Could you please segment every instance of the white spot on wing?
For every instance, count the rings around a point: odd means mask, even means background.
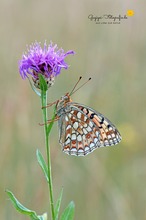
[[[82,136],[83,140],[86,138],[84,133]]]
[[[83,131],[85,135],[88,133],[86,129],[84,128],[83,127]]]
[[[88,119],[87,116],[84,116],[84,121],[86,121]]]
[[[65,145],[68,145],[70,143],[70,139],[68,138],[65,143]]]
[[[74,122],[73,124],[73,128],[76,129],[78,128],[78,122]]]
[[[96,144],[98,142],[98,138],[94,138],[94,143]]]
[[[74,134],[73,133],[71,139],[74,140],[76,140],[76,135]]]
[[[81,116],[81,113],[79,112],[78,111],[77,116],[80,120]]]
[[[71,128],[71,125],[69,125],[71,124],[67,125],[66,130],[67,130]]]
[[[64,151],[71,151],[69,150],[71,149],[68,148],[64,149]]]
[[[77,138],[78,141],[82,141],[82,139],[81,135],[78,135]]]
[[[93,124],[90,120],[89,125],[91,127],[93,127]]]
[[[90,144],[90,148],[92,149],[95,148],[95,145],[92,141]]]
[[[109,143],[106,139],[104,143],[107,147],[109,144]]]
[[[71,134],[69,132],[66,137],[66,139],[71,137]]]
[[[77,150],[76,148],[73,148],[70,150],[71,152],[76,154]]]
[[[109,141],[110,144],[113,144],[113,142],[111,138]]]
[[[104,124],[107,126],[109,123],[105,120],[104,119]]]
[[[113,130],[111,126],[109,127],[109,131]]]
[[[88,126],[86,129],[88,132],[92,131],[91,127]]]
[[[89,151],[90,150],[89,146],[86,146],[85,149],[85,151]]]
[[[83,149],[80,149],[79,148],[78,153],[83,153],[84,152]]]
[[[111,135],[114,139],[115,135],[113,132]]]
[[[97,137],[99,136],[99,132],[97,130],[96,133],[95,133]]]

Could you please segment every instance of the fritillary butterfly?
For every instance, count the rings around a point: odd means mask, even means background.
[[[58,119],[59,131],[59,137],[60,135],[59,141],[62,146],[62,151],[70,155],[84,156],[90,153],[99,147],[110,146],[118,144],[121,140],[121,135],[113,124],[105,117],[91,108],[87,106],[78,103],[72,102],[69,94],[68,93],[64,96],[57,102],[56,107]]]
[[[73,89],[72,92],[68,93],[56,102],[51,104],[56,104],[56,120],[58,120],[59,134],[59,141],[62,146],[62,151],[69,155],[81,156],[85,156],[93,151],[97,148],[107,146],[112,146],[118,144],[121,140],[121,136],[119,132],[115,126],[104,116],[90,107],[71,101],[70,94],[73,94]]]

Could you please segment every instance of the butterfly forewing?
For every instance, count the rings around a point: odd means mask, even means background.
[[[105,117],[101,114],[92,109],[87,106],[83,105],[73,102],[68,102],[60,109],[63,111],[58,111],[57,113],[59,116],[59,125],[60,139],[60,143],[62,146],[62,150],[66,153],[72,155],[80,156],[84,156],[88,154],[94,150],[99,147],[116,145],[120,142],[121,138],[120,134],[114,125]]]

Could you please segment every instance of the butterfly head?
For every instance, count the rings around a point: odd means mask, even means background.
[[[56,104],[56,108],[58,112],[59,110],[64,108],[65,107],[67,103],[72,102],[71,98],[70,97],[69,93],[67,93],[59,99]]]

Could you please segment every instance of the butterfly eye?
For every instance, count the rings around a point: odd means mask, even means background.
[[[69,97],[66,95],[61,97],[61,101],[65,102],[64,101],[66,102],[67,101],[69,101]]]

